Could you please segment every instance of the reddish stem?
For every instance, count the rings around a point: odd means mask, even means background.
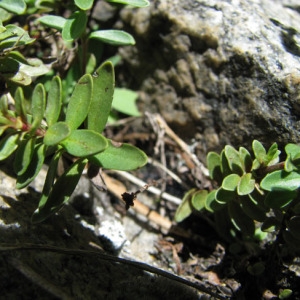
[[[264,176],[269,173],[273,172],[277,170],[283,170],[285,165],[285,162],[281,162],[271,166],[267,166],[257,170],[257,174],[260,176]]]

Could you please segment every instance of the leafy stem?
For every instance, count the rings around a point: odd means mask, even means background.
[[[14,116],[8,120],[3,116],[0,121],[4,123],[3,132],[10,128],[9,134],[2,139],[0,147],[0,159],[4,160],[15,152],[15,160],[14,169],[17,175],[17,188],[23,188],[30,184],[38,174],[47,156],[52,156],[42,195],[38,207],[31,218],[34,223],[40,222],[59,210],[69,199],[75,188],[87,163],[94,164],[100,168],[122,170],[132,170],[143,166],[147,161],[147,156],[140,149],[128,144],[116,144],[101,134],[108,119],[113,99],[114,83],[114,70],[111,62],[107,61],[94,71],[99,75],[97,76],[86,74],[79,79],[70,98],[64,113],[60,113],[63,109],[63,104],[61,100],[62,86],[60,77],[54,77],[51,82],[51,88],[47,94],[43,85],[39,84],[33,89],[31,105],[26,112],[27,120],[23,124],[21,114],[25,115],[24,110],[26,101],[23,93],[20,89],[16,95],[15,106],[8,112],[4,96],[0,103],[2,108],[1,115]],[[59,159],[63,153],[76,158],[65,172],[56,179],[56,173]]]
[[[274,165],[262,167],[257,170],[256,171],[255,173],[257,174],[259,178],[263,178],[266,175],[272,172],[279,170],[284,170],[285,166],[285,162],[281,162],[274,164]]]

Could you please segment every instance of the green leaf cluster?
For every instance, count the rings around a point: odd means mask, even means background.
[[[28,32],[21,28],[13,24],[10,24],[6,26],[2,26],[2,24],[0,21],[0,82],[11,84],[24,85],[28,85],[32,83],[32,78],[38,76],[44,75],[49,71],[47,67],[38,58],[34,58],[26,59],[20,52],[16,50],[19,46],[32,44],[35,40],[29,36]]]
[[[75,41],[79,41],[75,58],[68,71],[65,80],[63,80],[63,89],[65,93],[62,98],[68,98],[73,87],[74,83],[78,81],[82,74],[88,73],[93,74],[96,66],[102,54],[103,49],[103,45],[107,44],[117,46],[134,45],[135,41],[132,35],[122,30],[110,29],[99,29],[95,27],[90,28],[88,22],[92,9],[95,4],[94,0],[85,1],[75,0],[71,16],[67,18],[54,14],[45,14],[37,19],[37,23],[47,28],[50,28],[61,33],[61,36],[65,43],[66,47],[71,47],[70,45]],[[138,95],[130,90],[116,88],[113,106],[114,110],[133,116],[139,115],[135,102]],[[135,7],[144,7],[149,5],[149,1],[145,0],[117,0],[115,1],[106,1],[114,5],[129,5]],[[117,119],[116,114],[111,113],[110,120],[112,122]]]
[[[25,12],[29,13],[40,12],[47,12],[52,10],[57,6],[56,0],[14,0],[0,0],[0,9],[8,13],[19,15],[20,14],[24,14]],[[145,7],[149,5],[149,0],[106,0],[107,2],[112,3],[127,5],[138,7]],[[74,0],[74,3],[77,8],[84,11],[89,10],[92,8],[96,1],[92,0]],[[10,16],[8,15],[7,19]]]
[[[119,89],[114,97],[114,69],[110,60],[100,64],[102,44],[108,44],[116,46],[135,44],[134,38],[126,32],[112,29],[94,30],[88,22],[96,2],[92,0],[74,0],[67,4],[52,0],[1,0],[0,6],[0,160],[4,160],[14,154],[14,170],[17,175],[17,188],[24,188],[35,179],[48,157],[50,162],[40,202],[32,218],[32,222],[40,222],[54,213],[67,201],[75,188],[84,168],[88,165],[95,165],[99,168],[126,170],[136,169],[144,165],[147,160],[145,153],[130,144],[117,144],[102,135],[112,108],[128,115],[139,115],[135,105],[137,94],[125,89]],[[68,69],[63,69],[64,77],[56,76],[50,64],[46,67],[38,57],[27,58],[21,53],[29,45],[35,45],[36,39],[31,36],[40,36],[40,31],[46,30],[59,44],[63,43],[66,49],[75,45],[74,54]],[[106,0],[113,5],[128,5],[142,8],[150,4],[148,0]],[[71,160],[71,165],[61,176],[57,177],[58,162],[67,157]],[[67,9],[70,16],[66,18],[56,13]],[[19,21],[18,25],[11,23],[14,19]],[[23,20],[30,20],[29,23],[21,24]],[[15,17],[22,14],[22,18]],[[62,39],[58,38],[58,31]]]
[[[25,12],[26,6],[26,4],[24,0],[2,0],[0,3],[0,8],[1,8],[11,13],[17,14],[21,14]]]
[[[211,191],[193,189],[187,192],[175,215],[175,220],[179,222],[183,220],[191,214],[193,210],[207,210],[215,215],[216,225],[218,232],[223,234],[226,227],[228,236],[230,232],[239,231],[243,236],[254,238],[258,228],[264,232],[273,232],[283,235],[285,241],[289,247],[300,248],[300,237],[299,233],[300,219],[300,203],[298,195],[300,184],[300,146],[288,143],[285,147],[285,160],[280,163],[280,152],[275,142],[267,151],[259,141],[254,140],[252,144],[252,156],[246,148],[241,147],[237,150],[227,144],[220,154],[213,152],[208,153],[207,162],[210,178],[219,186]]]
[[[0,85],[10,87],[10,86],[21,85],[26,86],[31,84],[34,77],[40,76],[45,74],[50,71],[43,63],[41,60],[36,57],[32,58],[25,58],[18,49],[27,45],[31,45],[35,42],[35,38],[32,38],[27,30],[15,24],[8,24],[4,26],[3,24],[15,16],[21,14],[25,14],[27,6],[24,0],[2,0],[0,3]]]
[[[38,19],[40,23],[51,28],[54,28],[62,33],[62,38],[67,42],[71,42],[81,37],[86,34],[87,24],[88,17],[86,11],[91,9],[94,4],[94,0],[73,0],[77,8],[70,17],[66,18],[61,16],[51,15],[47,15],[43,16]],[[134,45],[135,41],[133,37],[129,34],[121,30],[108,29],[106,30],[99,30],[93,31],[88,34],[88,39],[95,39],[105,43],[118,46],[123,45]],[[121,0],[111,1],[107,0],[107,2],[115,3],[119,3],[125,5],[131,5],[137,7],[144,7],[149,5],[149,2],[145,0]]]
[[[0,97],[0,127],[1,131],[0,154],[0,161],[7,158],[15,152],[14,169],[17,175],[17,188],[24,188],[33,181],[41,169],[47,156],[52,157],[39,205],[32,218],[32,222],[40,222],[59,210],[69,198],[76,186],[85,166],[89,163],[105,169],[132,170],[143,166],[147,161],[146,155],[136,147],[126,144],[117,144],[106,138],[101,134],[108,119],[112,104],[114,87],[114,71],[112,63],[106,60],[96,71],[94,76],[87,74],[83,75],[76,84],[65,110],[63,110],[62,95],[62,85],[60,77],[56,76],[51,80],[49,92],[45,92],[45,87],[40,83],[36,85],[32,93],[31,104],[28,109],[22,87],[17,89],[13,98],[14,106],[8,106],[8,94]],[[74,158],[72,164],[58,179],[56,176],[58,163],[66,154]]]
[[[71,42],[76,42],[76,53],[73,64],[68,73],[70,73],[66,80],[72,79],[72,82],[65,83],[71,90],[74,85],[83,74],[93,72],[97,64],[100,64],[100,58],[102,51],[102,44],[108,44],[116,46],[129,45],[135,44],[134,38],[125,31],[112,29],[98,30],[89,27],[88,20],[96,1],[92,0],[75,0],[67,6],[71,13],[68,19],[56,13],[65,8],[63,4],[54,0],[2,0],[0,3],[0,83],[5,82],[0,86],[7,85],[30,85],[33,77],[42,76],[50,71],[37,57],[31,59],[27,59],[19,52],[15,50],[21,46],[28,45],[34,43],[35,39],[31,35],[39,35],[39,31],[26,31],[27,24],[22,27],[14,24],[2,25],[12,19],[16,14],[20,14],[29,16],[36,14],[35,16],[42,15],[34,21],[35,26],[51,28],[55,31],[59,31],[65,43],[66,47],[72,47]],[[113,5],[129,5],[135,7],[144,7],[149,5],[149,1],[145,0],[121,0],[109,1]],[[90,40],[95,40],[99,42],[94,48],[89,46]],[[67,94],[62,98],[68,98],[69,94]],[[74,77],[74,70],[76,74]]]

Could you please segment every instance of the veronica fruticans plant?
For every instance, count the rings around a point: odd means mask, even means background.
[[[106,124],[112,103],[114,87],[114,71],[111,62],[104,62],[93,75],[87,74],[81,77],[77,83],[64,111],[62,103],[62,94],[61,81],[59,77],[54,77],[47,96],[43,84],[37,84],[33,91],[29,108],[27,107],[22,88],[18,88],[13,98],[7,94],[0,97],[0,131],[1,135],[0,150],[0,161],[15,153],[14,168],[17,175],[17,188],[24,188],[37,176],[47,156],[52,156],[39,205],[32,217],[32,222],[40,222],[59,210],[69,198],[76,186],[84,168],[88,163],[106,169],[131,170],[143,166],[147,160],[146,155],[140,150],[129,144],[116,144],[101,134]],[[56,180],[56,172],[59,160],[65,153],[73,158],[73,164]]]
[[[176,213],[175,219],[179,222],[186,218],[194,209],[200,211],[204,209],[214,214],[217,230],[225,236],[234,230],[240,231],[244,237],[266,237],[262,232],[274,232],[281,235],[290,247],[300,249],[300,235],[299,231],[300,221],[300,203],[298,195],[298,191],[300,184],[300,146],[293,144],[287,144],[285,148],[286,156],[285,161],[279,162],[280,152],[275,142],[267,152],[260,142],[254,140],[252,146],[254,157],[242,146],[237,150],[228,144],[220,154],[211,151],[207,157],[207,163],[211,179],[215,181],[219,187],[210,191],[193,189],[186,194]]]

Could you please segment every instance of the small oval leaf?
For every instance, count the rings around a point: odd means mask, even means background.
[[[30,138],[26,140],[22,140],[18,147],[16,151],[14,163],[14,169],[15,173],[19,176],[23,174],[25,172],[29,165],[32,159],[33,154],[36,140],[35,138]]]
[[[269,166],[276,164],[279,160],[279,156],[281,152],[281,151],[278,150],[278,146],[277,143],[273,143],[269,149],[266,155],[266,164]]]
[[[54,124],[58,119],[61,111],[62,99],[62,86],[60,77],[56,76],[52,79],[50,86],[50,87],[47,98],[47,103],[45,112],[45,116],[48,126],[50,126]]]
[[[242,165],[244,172],[249,172],[251,170],[252,164],[252,160],[251,156],[249,152],[246,148],[242,147],[240,147],[239,150],[239,154]]]
[[[286,154],[290,154],[292,158],[292,159],[297,155],[300,153],[300,146],[296,144],[292,144],[290,143],[285,146],[285,150]]]
[[[229,167],[230,167],[231,171],[237,174],[242,175],[243,173],[243,166],[240,159],[240,155],[238,151],[236,149],[229,145],[226,145],[224,149],[226,158],[227,158]]]
[[[193,195],[191,201],[192,205],[195,209],[199,211],[206,207],[205,206],[205,205],[208,193],[207,190],[197,190]]]
[[[32,157],[31,162],[26,170],[22,175],[18,176],[16,185],[17,189],[21,189],[25,187],[31,183],[35,178],[38,174],[42,167],[45,159],[46,146],[44,144],[40,144],[35,147]]]
[[[138,95],[136,92],[123,88],[115,88],[112,106],[114,109],[122,113],[132,116],[139,116],[142,114],[138,111],[137,107],[136,102]]]
[[[177,209],[174,218],[176,222],[180,222],[187,218],[192,212],[191,199],[193,195],[193,194],[198,190],[194,188],[190,190],[184,195],[184,196],[181,203]]]
[[[291,154],[288,154],[284,164],[284,170],[287,172],[297,171],[298,168],[294,164],[291,157]]]
[[[240,195],[241,196],[251,194],[254,189],[255,185],[255,181],[256,180],[252,179],[252,175],[251,173],[247,173],[242,176],[237,188],[238,195]]]
[[[15,104],[16,114],[21,117],[22,120],[25,121],[26,121],[26,117],[25,100],[23,90],[21,87],[18,87],[15,93],[14,100],[15,100]]]
[[[4,160],[5,159],[11,155],[17,148],[20,135],[18,134],[13,134],[6,136],[7,137],[1,139],[0,146],[0,161]]]
[[[76,5],[76,6],[83,10],[87,10],[91,8],[93,4],[94,0],[76,0],[74,1]]]
[[[71,130],[67,123],[63,122],[58,122],[49,127],[44,137],[44,144],[48,146],[53,146],[58,144],[70,136],[71,132]]]
[[[61,149],[54,154],[49,165],[45,181],[43,188],[42,195],[39,202],[38,207],[40,209],[44,206],[47,201],[49,195],[51,191],[54,184],[55,179],[57,175],[57,170],[59,161],[63,153],[63,150]]]
[[[114,3],[118,3],[126,5],[129,5],[137,7],[145,7],[150,5],[149,1],[145,0],[105,0],[108,2]]]
[[[225,190],[230,191],[234,191],[236,190],[239,183],[241,179],[241,177],[239,175],[235,174],[231,174],[227,176],[226,176],[223,181],[222,184],[222,188]]]
[[[87,161],[86,159],[80,159],[71,165],[71,166],[63,175],[59,177],[55,183],[49,196],[45,202],[44,200],[43,206],[37,209],[32,216],[32,222],[35,223],[41,222],[59,210],[69,199],[74,190],[77,185]]]
[[[266,158],[266,150],[262,144],[259,141],[255,140],[254,140],[252,144],[252,148],[256,159],[257,159],[260,164],[263,164],[265,162]]]
[[[30,37],[28,31],[27,31],[20,27],[16,25],[12,24],[9,24],[5,26],[6,30],[4,32],[0,33],[0,49],[5,49],[12,47],[12,48],[17,44],[18,46],[27,44],[31,43],[35,41],[35,39]],[[6,55],[10,57],[10,53]]]
[[[128,33],[124,31],[110,29],[112,30],[104,30],[94,31],[90,34],[89,38],[92,39],[96,39],[108,44],[117,46],[130,45],[134,45],[135,41],[133,37]]]
[[[90,106],[93,90],[93,83],[91,74],[87,74],[82,76],[76,85],[69,102],[66,113],[66,122],[72,130],[78,128],[83,122],[86,118],[88,114]]]
[[[214,152],[209,152],[207,156],[207,164],[210,178],[215,180],[219,183],[223,182],[222,181],[222,177],[221,166],[221,160],[220,155]]]
[[[114,76],[114,69],[112,63],[108,61],[102,64],[95,72],[93,76],[93,92],[89,111],[87,121],[87,129],[94,130],[100,133],[104,130],[106,124],[110,113],[113,99],[115,79]]]
[[[300,186],[300,173],[295,171],[291,172],[287,172],[283,170],[278,170],[273,172],[266,175],[263,180],[262,180],[260,185],[262,189],[269,191],[276,190],[295,190],[299,188]]]
[[[38,21],[44,25],[48,26],[48,27],[56,29],[60,31],[63,29],[67,20],[67,19],[64,18],[60,16],[49,15],[45,15],[37,19]]]
[[[224,204],[221,204],[216,201],[215,196],[217,191],[216,190],[212,190],[207,196],[205,204],[205,208],[210,212],[214,212],[218,211],[224,207]]]
[[[107,148],[108,144],[107,139],[100,134],[94,131],[82,129],[83,130],[74,130],[67,139],[64,139],[60,144],[65,148],[68,153],[77,157],[84,157],[92,155],[100,152]]]
[[[230,174],[232,174],[232,170],[230,169],[229,162],[226,156],[225,151],[224,149],[223,149],[220,155],[221,163],[221,167],[222,177],[224,177]]]
[[[86,28],[87,18],[86,12],[84,11],[76,11],[67,19],[62,30],[62,38],[66,41],[73,41],[78,38],[82,35]]]
[[[0,7],[12,13],[17,14],[21,14],[25,12],[26,8],[26,2],[25,4],[24,0],[3,0],[1,1],[0,2]]]
[[[7,116],[8,114],[8,96],[5,94],[0,97],[0,111],[3,116]],[[1,68],[0,66],[0,70],[1,72]]]
[[[33,119],[31,128],[30,132],[34,132],[37,130],[41,123],[44,116],[46,99],[45,101],[46,95],[45,90],[43,85],[40,82],[34,89],[32,97],[31,109],[32,119]]]
[[[139,168],[143,166],[147,163],[147,157],[145,153],[139,149],[129,144],[123,143],[119,145],[114,145],[112,141],[109,141],[108,147],[102,152],[90,157],[89,160],[93,163],[105,169],[110,169],[126,171],[133,170]]]
[[[284,289],[280,291],[279,295],[279,299],[281,300],[290,298],[292,296],[293,292],[291,289]]]

